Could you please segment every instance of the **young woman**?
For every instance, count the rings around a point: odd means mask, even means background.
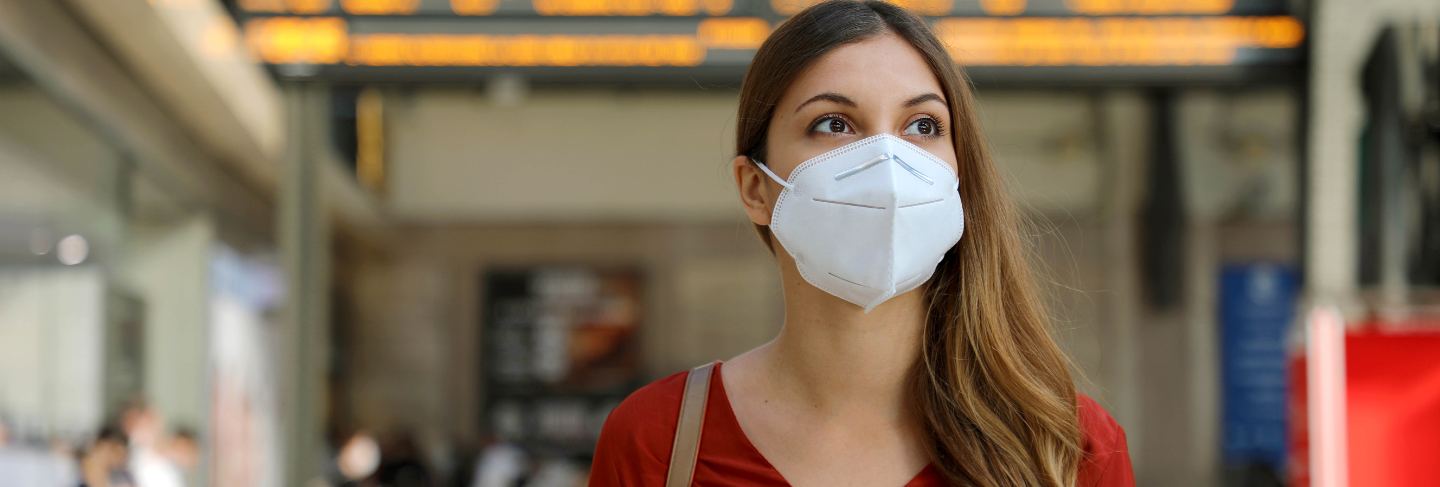
[[[1049,334],[1047,319],[1028,274],[1017,218],[981,136],[968,83],[924,21],[886,2],[837,0],[812,6],[781,25],[759,49],[741,88],[734,173],[743,209],[775,256],[782,278],[786,315],[776,339],[732,359],[666,377],[633,393],[608,417],[594,455],[591,486],[728,485],[877,486],[1102,486],[1134,485],[1123,430],[1094,401],[1076,392],[1067,360]]]

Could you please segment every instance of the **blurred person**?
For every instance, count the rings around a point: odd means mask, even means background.
[[[403,432],[389,435],[381,449],[381,461],[376,475],[381,484],[388,487],[429,487],[433,481],[429,468],[423,460],[418,443],[412,433]]]
[[[115,426],[106,426],[99,431],[91,445],[82,453],[80,467],[83,482],[81,487],[139,487],[128,467],[129,463],[129,441],[122,429]]]
[[[513,443],[497,437],[493,437],[488,440],[478,456],[472,478],[471,487],[511,487],[523,484],[526,478],[530,459],[523,449]]]
[[[154,447],[159,441],[163,435],[164,423],[158,411],[144,400],[137,399],[128,403],[122,410],[120,416],[120,424],[132,446]]]
[[[70,456],[61,456],[45,450],[27,447],[13,440],[8,422],[4,418],[0,418],[0,485],[14,485],[44,487],[69,487],[79,483],[74,458]]]
[[[370,435],[363,431],[359,431],[349,435],[340,447],[336,456],[335,465],[341,478],[340,485],[347,486],[366,486],[379,485],[378,480],[374,478],[382,459],[381,450],[377,442]]]
[[[572,461],[564,459],[549,459],[538,463],[534,475],[526,485],[532,485],[546,487],[575,487],[584,486],[586,479],[585,472]]]
[[[167,439],[161,453],[169,462],[184,472],[191,472],[198,467],[200,452],[199,444],[197,436],[193,429],[186,427],[178,427]]]
[[[184,479],[180,468],[167,456],[164,420],[157,410],[144,401],[137,400],[128,405],[121,415],[121,423],[129,440],[129,469],[138,487],[184,487]]]
[[[784,294],[785,320],[776,339],[736,357],[665,377],[631,394],[606,420],[596,449],[590,482],[593,486],[720,484],[914,486],[1132,486],[1134,481],[1123,429],[1093,399],[1077,393],[1068,360],[1053,339],[1038,291],[1030,279],[1018,217],[984,142],[968,82],[923,20],[887,2],[838,0],[815,4],[779,26],[758,49],[741,89],[733,173],[744,211],[776,258]]]

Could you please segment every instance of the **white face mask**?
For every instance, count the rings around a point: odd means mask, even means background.
[[[759,161],[755,161],[760,169],[784,188],[775,205],[769,229],[796,262],[799,272],[809,284],[863,308],[867,312],[895,296],[912,290],[927,281],[946,252],[960,240],[964,227],[963,209],[958,192],[958,179],[953,169],[942,160],[912,144],[887,133],[866,138],[819,155],[797,166],[785,182]]]

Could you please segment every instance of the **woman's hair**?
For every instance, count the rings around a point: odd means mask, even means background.
[[[1020,234],[1020,221],[981,135],[968,82],[924,21],[896,6],[880,1],[832,0],[812,6],[780,25],[758,50],[742,84],[737,122],[737,153],[765,161],[766,135],[776,105],[796,76],[817,59],[836,48],[890,32],[907,41],[923,56],[944,90],[950,107],[961,194],[967,223],[965,236],[945,255],[924,291],[928,309],[920,359],[913,369],[911,402],[922,421],[925,443],[932,460],[952,483],[985,486],[1073,486],[1082,452],[1071,365],[1050,334],[1048,318],[1034,286]],[[764,241],[774,250],[768,227],[755,226]]]

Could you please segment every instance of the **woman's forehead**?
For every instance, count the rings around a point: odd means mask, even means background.
[[[858,109],[898,106],[917,95],[929,92],[947,96],[920,51],[896,34],[888,32],[861,41],[837,47],[819,58],[799,74],[786,91],[777,109],[784,112],[793,112],[797,105],[819,93],[836,93],[855,101]]]

